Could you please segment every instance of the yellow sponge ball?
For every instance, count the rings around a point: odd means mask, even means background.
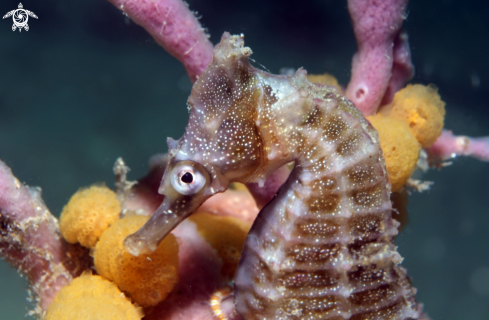
[[[408,85],[395,94],[392,104],[386,108],[384,114],[393,117],[407,121],[410,129],[413,134],[423,147],[428,147],[432,145],[441,133],[444,124],[445,108],[445,102],[442,101],[436,87],[432,85],[426,86],[417,84],[415,85]]]
[[[246,237],[251,226],[234,217],[227,217],[219,216],[203,212],[199,212],[187,218],[196,224],[198,233],[212,246],[223,261],[223,267],[221,272],[224,277],[230,280],[234,277],[235,272],[241,256],[241,251],[245,241]]]
[[[79,242],[82,245],[89,248],[93,247],[104,230],[116,220],[117,220],[121,211],[121,205],[114,192],[105,186],[91,186],[90,188],[82,189],[75,193],[71,198],[66,206],[64,207],[60,217],[60,229],[61,233],[66,240],[71,243]]]
[[[60,290],[55,297],[53,301],[49,306],[43,320],[56,320],[91,319],[117,320],[121,319],[128,320],[142,319],[143,315],[142,309],[134,306],[121,292],[115,284],[98,276],[85,273]]]
[[[171,291],[178,280],[178,243],[173,234],[169,234],[152,254],[143,254],[135,257],[126,251],[123,245],[123,240],[129,235],[137,231],[149,218],[145,216],[129,215],[117,221],[108,229],[104,232],[95,248],[94,261],[97,272],[101,275],[115,282],[120,289],[128,294],[136,302],[143,307],[153,306],[164,300]]]
[[[381,113],[367,118],[379,133],[380,144],[383,152],[386,163],[386,167],[389,178],[392,185],[392,191],[399,190],[402,186],[411,176],[415,169],[421,147],[417,140],[411,133],[408,126],[404,121],[397,119],[383,116]]]

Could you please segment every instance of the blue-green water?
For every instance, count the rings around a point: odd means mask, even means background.
[[[23,2],[24,8],[33,11],[40,19],[29,18],[30,31],[11,32],[12,19],[0,20],[0,158],[10,166],[21,181],[42,187],[45,201],[56,216],[67,200],[79,187],[102,181],[113,184],[112,164],[121,155],[132,169],[131,179],[145,174],[148,158],[153,154],[166,151],[166,136],[181,137],[187,120],[186,99],[190,91],[190,84],[181,65],[156,44],[141,28],[133,24],[111,5],[103,0],[63,1],[48,0],[44,1],[28,0]],[[432,191],[410,196],[410,223],[397,239],[400,253],[405,257],[404,264],[419,291],[417,296],[432,319],[489,320],[489,164],[462,158],[442,170],[429,172],[423,179],[436,181]],[[253,59],[277,74],[282,67],[304,67],[311,73],[331,72],[344,84],[349,80],[350,62],[356,47],[344,1],[260,1],[193,1],[189,5],[198,12],[216,44],[223,32],[244,33],[246,42],[253,50]],[[404,27],[409,33],[413,59],[416,69],[415,83],[435,83],[447,105],[446,127],[471,136],[489,135],[489,6],[485,1],[445,1],[412,1]],[[22,319],[26,311],[25,282],[4,262],[0,262],[0,319]],[[0,16],[18,7],[18,1],[1,0]]]

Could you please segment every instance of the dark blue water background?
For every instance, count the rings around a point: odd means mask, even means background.
[[[181,137],[187,121],[186,99],[190,91],[190,83],[181,65],[154,42],[144,30],[131,22],[110,4],[102,0],[65,1],[59,0],[25,0],[23,6],[38,15],[39,19],[29,18],[30,31],[11,32],[12,18],[0,20],[0,158],[8,164],[20,180],[30,185],[42,187],[45,201],[54,214],[58,215],[69,198],[79,187],[102,181],[113,187],[112,164],[121,155],[132,169],[130,178],[141,177],[147,169],[147,160],[153,154],[166,151],[166,136]],[[417,296],[433,319],[489,320],[489,164],[460,157],[449,167],[431,171],[421,178],[436,181],[433,190],[422,194],[413,193],[410,199],[410,223],[396,240],[400,252],[405,258],[404,264],[419,291]],[[189,7],[199,12],[215,44],[223,32],[244,33],[246,42],[253,50],[253,59],[277,74],[282,67],[304,67],[311,73],[332,72],[344,85],[349,80],[351,58],[356,49],[345,1],[252,1],[192,0]],[[416,74],[413,83],[435,83],[447,106],[446,127],[471,136],[489,135],[489,3],[485,1],[418,1],[410,2],[405,28],[409,34]],[[0,264],[0,319],[22,319],[26,311],[26,284],[3,260]],[[18,0],[1,0],[0,16],[18,7]]]

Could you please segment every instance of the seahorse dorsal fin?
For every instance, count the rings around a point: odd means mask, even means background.
[[[248,57],[252,54],[252,50],[248,47],[244,47],[244,35],[231,35],[227,32],[223,32],[225,33],[222,35],[220,43],[215,46],[213,56],[213,61],[219,62],[221,60],[227,60],[233,58],[238,59],[242,57]]]

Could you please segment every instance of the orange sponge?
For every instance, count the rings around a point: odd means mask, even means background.
[[[215,249],[220,257],[223,261],[222,275],[228,279],[232,279],[235,272],[241,256],[241,251],[245,241],[246,237],[251,226],[234,217],[229,217],[219,216],[203,212],[199,212],[188,218],[188,219],[197,225],[197,230],[202,237]]]
[[[121,211],[121,205],[114,192],[105,186],[95,186],[77,191],[71,198],[66,206],[64,207],[60,217],[60,229],[61,233],[66,240],[71,243],[79,242],[82,245],[89,248],[93,247],[104,230],[118,218]]]
[[[118,320],[120,319],[131,320],[141,319],[143,315],[142,309],[134,306],[121,292],[115,284],[98,276],[86,273],[71,281],[69,285],[64,287],[58,292],[53,301],[49,306],[43,320],[50,320],[94,319]]]
[[[412,135],[408,125],[403,121],[395,118],[385,117],[381,113],[367,118],[379,133],[380,144],[383,152],[386,163],[386,167],[389,178],[392,185],[392,191],[399,190],[402,186],[411,176],[415,169],[421,147],[416,138]]]
[[[408,85],[395,94],[393,101],[386,109],[383,113],[389,116],[407,121],[410,130],[423,147],[427,147],[431,146],[441,133],[444,124],[445,108],[445,102],[442,101],[436,87],[433,85],[426,86],[417,84],[415,85]]]
[[[103,233],[95,248],[94,261],[97,272],[101,275],[115,282],[120,289],[128,294],[135,302],[144,307],[153,306],[164,300],[171,291],[178,280],[178,244],[173,234],[169,234],[152,254],[145,254],[135,257],[130,254],[124,249],[123,240],[143,226],[149,218],[145,216],[129,215],[117,221]]]

